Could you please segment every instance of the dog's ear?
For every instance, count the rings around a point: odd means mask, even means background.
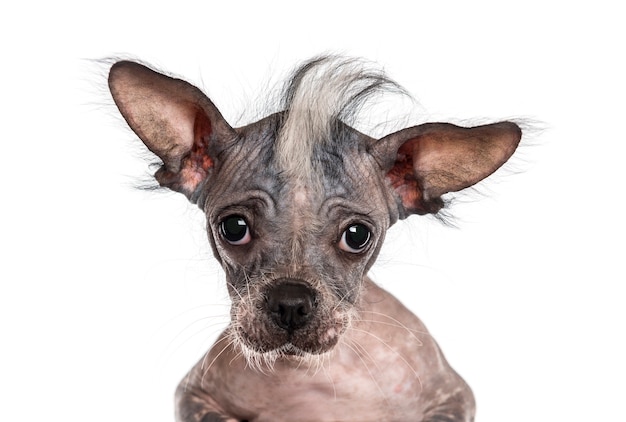
[[[215,153],[220,144],[233,139],[236,135],[233,129],[228,125],[212,102],[196,87],[184,81],[163,75],[135,62],[123,61],[113,64],[109,74],[109,87],[116,105],[131,128],[152,152],[156,154],[163,162],[163,166],[156,172],[155,177],[161,185],[184,194],[194,203],[197,198],[200,188],[214,165]]]
[[[469,187],[490,175],[506,162],[514,152],[521,138],[521,130],[516,124],[509,122],[501,122],[482,126],[466,128],[446,123],[429,123],[408,128],[391,134],[377,141],[371,151],[383,168],[399,202],[399,217],[404,218],[413,213],[419,214],[436,213],[443,207],[442,195]]]

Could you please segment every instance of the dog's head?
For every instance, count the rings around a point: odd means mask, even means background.
[[[359,300],[364,276],[374,262],[388,228],[398,219],[414,214],[436,213],[443,207],[442,194],[467,188],[491,174],[512,155],[522,135],[517,125],[505,122],[467,129],[444,123],[429,123],[405,129],[376,140],[345,124],[351,106],[359,106],[370,93],[390,82],[379,74],[366,72],[353,61],[320,59],[307,63],[295,73],[286,92],[283,110],[242,128],[231,128],[211,101],[199,89],[182,80],[171,78],[134,62],[118,62],[110,69],[109,84],[115,103],[132,129],[164,163],[154,176],[161,185],[182,193],[206,212],[208,234],[215,256],[224,268],[232,302],[232,333],[247,354],[273,356],[288,354],[320,354],[332,349],[344,331]]]

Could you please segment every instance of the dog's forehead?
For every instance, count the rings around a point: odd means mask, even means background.
[[[373,139],[338,121],[332,124],[332,130],[313,134],[308,130],[294,131],[295,126],[300,125],[304,128],[312,124],[306,121],[294,123],[290,120],[296,116],[286,112],[276,114],[252,124],[240,131],[241,150],[238,154],[245,157],[245,165],[240,165],[240,174],[247,175],[246,186],[271,185],[274,192],[295,205],[310,206],[323,202],[329,197],[340,196],[348,198],[353,195],[358,198],[371,189],[371,182],[380,174],[375,162],[367,150]],[[285,132],[285,125],[290,129]]]

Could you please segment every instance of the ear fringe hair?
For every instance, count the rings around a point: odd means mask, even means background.
[[[457,192],[448,193],[443,196],[444,206],[437,214],[431,216],[448,227],[458,228],[463,222],[462,217],[455,216],[451,211],[458,205],[472,203],[484,198],[496,195],[498,190],[494,187],[511,176],[524,173],[533,165],[529,151],[541,145],[537,139],[547,128],[544,122],[528,118],[514,117],[497,119],[497,121],[509,121],[518,125],[522,131],[522,138],[514,154],[493,174],[472,186]],[[469,127],[492,123],[493,119],[473,119],[471,120],[457,121],[453,123],[463,126]]]
[[[132,55],[126,54],[118,54],[113,56],[96,59],[85,59],[85,61],[94,70],[90,73],[96,74],[98,82],[92,85],[97,92],[96,98],[101,100],[95,105],[100,109],[106,110],[108,115],[117,122],[123,123],[118,126],[123,127],[135,138],[137,138],[136,134],[130,129],[117,109],[107,86],[108,76],[111,67],[117,62],[127,60],[141,64],[155,71],[173,78],[183,79],[179,76],[162,70],[149,63],[143,61]],[[169,192],[169,189],[160,186],[154,177],[155,172],[163,165],[163,162],[145,146],[143,142],[131,142],[129,147],[133,155],[144,162],[148,162],[149,171],[142,176],[128,176],[132,181],[127,184],[134,189],[150,192]]]

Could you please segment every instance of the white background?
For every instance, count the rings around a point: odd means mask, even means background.
[[[125,54],[137,57],[203,86],[228,120],[238,124],[247,107],[257,107],[269,79],[276,80],[300,61],[327,50],[365,57],[380,64],[418,99],[424,121],[520,118],[541,122],[517,160],[522,174],[496,176],[483,197],[454,207],[459,229],[448,228],[431,219],[413,217],[394,226],[372,276],[399,297],[426,322],[454,367],[470,382],[478,401],[478,422],[626,420],[623,403],[625,392],[624,228],[625,79],[624,12],[617,2],[386,2],[231,2],[227,5],[204,2],[40,2],[0,6],[2,61],[0,69],[2,217],[0,221],[0,421],[173,421],[173,388],[208,347],[226,322],[228,303],[222,276],[205,241],[202,215],[180,195],[141,192],[132,184],[147,173],[146,163],[137,156],[136,140],[116,116],[106,92],[103,68],[88,60]]]

